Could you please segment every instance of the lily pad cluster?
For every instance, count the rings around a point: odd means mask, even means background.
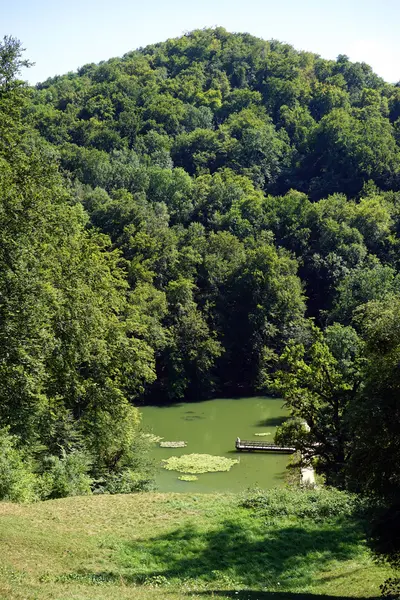
[[[188,454],[190,455],[173,456],[163,461],[163,467],[166,469],[188,474],[195,474],[211,472],[216,472],[229,471],[233,465],[239,462],[240,460],[206,454]]]
[[[196,475],[184,474],[178,477],[178,479],[182,481],[186,481],[191,482],[189,481],[194,481],[198,480],[198,477]]]

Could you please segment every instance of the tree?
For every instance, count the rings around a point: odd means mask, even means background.
[[[303,344],[291,342],[285,349],[280,358],[280,368],[273,377],[273,388],[282,395],[294,421],[290,420],[278,429],[276,439],[278,443],[293,445],[300,451],[306,461],[314,459],[317,470],[325,475],[327,484],[342,487],[346,485],[346,469],[352,452],[350,418],[349,412],[361,386],[363,361],[362,352],[363,344],[354,329],[336,324],[328,328],[323,332],[311,324],[308,337]]]
[[[338,321],[343,324],[347,325],[351,324],[355,313],[359,307],[372,300],[383,300],[384,298],[400,291],[400,277],[394,268],[389,265],[383,265],[377,260],[371,260],[365,265],[352,270],[340,281],[335,290],[336,296],[330,318],[333,321]]]
[[[289,164],[291,152],[287,137],[283,132],[277,133],[271,119],[265,114],[263,110],[250,108],[230,115],[225,123],[221,126],[221,131],[227,132],[232,140],[227,153],[227,163],[234,170],[249,177],[258,188],[269,189],[277,180],[279,176]]]
[[[359,309],[357,319],[362,334],[366,341],[366,350],[367,364],[361,398],[352,404],[351,419],[353,442],[353,451],[349,467],[350,476],[356,489],[378,501],[383,508],[374,521],[370,538],[370,542],[375,553],[394,569],[394,576],[390,578],[381,586],[384,597],[397,598],[400,594],[400,453],[400,381],[399,372],[400,350],[400,299],[398,295],[388,295],[385,299],[371,301]]]
[[[264,355],[272,353],[280,353],[286,342],[303,326],[304,302],[300,280],[297,275],[297,263],[284,251],[278,251],[273,245],[268,232],[262,232],[259,236],[248,240],[245,247],[246,251],[245,262],[238,267],[229,279],[227,287],[227,302],[222,310],[225,317],[223,339],[226,352],[224,359],[224,381],[235,389],[245,389],[252,391],[257,387]]]
[[[308,190],[312,197],[318,199],[330,193],[341,191],[353,196],[360,192],[364,183],[370,179],[385,190],[397,185],[400,166],[400,154],[393,133],[392,125],[381,113],[378,107],[367,107],[349,111],[343,108],[336,108],[323,117],[315,131],[311,153],[305,158],[304,167],[308,172],[310,183]]]
[[[16,64],[4,69],[6,76],[0,90],[0,268],[0,424],[8,428],[20,445],[41,460],[46,453],[56,452],[60,459],[65,449],[76,450],[78,446],[89,451],[94,469],[110,470],[112,461],[103,457],[108,452],[120,458],[127,454],[137,430],[138,412],[130,403],[154,377],[154,358],[140,314],[141,306],[130,300],[120,251],[110,249],[110,241],[105,235],[86,230],[87,218],[81,205],[73,202],[70,193],[59,172],[54,150],[28,127],[22,116],[24,87],[9,80],[19,64],[19,47],[13,42],[8,53],[9,46],[0,48],[2,61],[14,60]]]
[[[2,95],[21,86],[22,82],[17,80],[17,76],[20,72],[22,68],[26,68],[34,65],[29,60],[22,58],[25,49],[21,47],[21,43],[18,39],[11,36],[4,36],[3,40],[0,44],[0,87]]]
[[[159,364],[159,377],[161,386],[165,388],[169,397],[173,399],[183,398],[189,391],[193,397],[201,397],[204,393],[209,394],[213,389],[215,364],[221,353],[222,349],[214,334],[210,330],[204,318],[193,299],[193,290],[194,286],[191,281],[181,277],[175,281],[170,281],[167,288],[167,297],[169,304],[169,334],[167,343]]]
[[[400,384],[399,370],[400,352],[400,299],[398,295],[389,294],[386,298],[369,302],[358,309],[356,319],[358,326],[365,341],[365,354],[367,362],[361,398],[352,407],[352,422],[354,430],[354,449],[351,464],[352,476],[362,490],[392,502],[399,500],[400,490],[400,474],[398,466],[400,459],[400,406],[399,402]]]

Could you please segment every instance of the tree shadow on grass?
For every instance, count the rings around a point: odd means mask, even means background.
[[[361,529],[353,522],[326,524],[319,526],[309,522],[306,526],[291,525],[269,526],[258,520],[241,522],[227,519],[219,528],[208,531],[201,530],[193,522],[171,532],[148,539],[143,539],[125,544],[119,557],[120,563],[124,570],[124,578],[136,583],[161,578],[167,580],[200,580],[211,583],[229,582],[229,588],[237,585],[272,591],[269,596],[248,592],[252,600],[256,598],[272,598],[271,593],[280,584],[282,590],[298,589],[310,585],[331,561],[345,561],[355,558],[360,551]],[[232,597],[247,598],[242,596],[235,593]],[[283,600],[284,596],[277,594],[276,598]]]
[[[343,596],[317,595],[309,593],[277,592],[266,592],[250,590],[242,590],[238,591],[226,590],[197,591],[195,596],[203,596],[206,598],[219,598],[222,600],[234,599],[241,600],[355,600],[354,597]],[[187,594],[188,596],[192,596],[192,592]],[[373,598],[368,598],[368,600],[373,600]]]

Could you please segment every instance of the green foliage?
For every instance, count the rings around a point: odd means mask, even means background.
[[[19,40],[10,36],[4,36],[3,40],[0,44],[0,86],[3,91],[8,91],[12,88],[19,87],[21,82],[17,81],[16,77],[20,72],[23,67],[28,67],[32,65],[29,60],[21,58],[25,49],[22,48]]]
[[[60,498],[70,496],[90,495],[93,481],[89,475],[90,465],[90,460],[86,454],[77,451],[68,454],[63,452],[60,458],[56,456],[51,456],[43,460],[43,465],[46,470],[41,477],[40,485],[41,489],[41,498],[45,499]]]
[[[129,494],[139,492],[145,492],[153,489],[154,483],[153,473],[146,467],[143,472],[139,472],[134,469],[125,468],[114,474],[108,475],[105,480],[96,490],[97,493],[124,494]]]
[[[342,54],[333,62],[274,40],[269,42],[219,28],[196,31],[48,81],[30,91],[16,76],[27,64],[19,41],[7,36],[0,44],[0,414],[0,499],[23,501],[94,492],[121,493],[150,489],[153,471],[147,455],[149,440],[141,435],[138,401],[193,399],[220,394],[253,392],[260,387],[283,395],[292,417],[277,430],[276,442],[294,445],[331,484],[378,496],[394,507],[399,500],[399,373],[400,99],[397,87],[384,83],[365,63],[353,63]],[[287,571],[273,562],[284,546],[282,564],[296,562],[299,581],[313,580],[297,552],[286,548],[285,534],[271,533],[261,571],[257,562],[244,572],[234,553],[227,553],[234,567],[228,571],[217,559],[228,538],[224,530],[198,540],[197,532],[184,531],[160,540],[162,544],[199,543],[197,557],[171,560],[135,574],[159,586],[180,573],[199,578],[206,545],[214,563],[206,581],[224,571],[224,583],[248,583],[263,576],[285,578]],[[292,498],[289,492],[258,493],[245,501],[265,518],[347,520],[357,509],[353,497],[321,489]],[[235,522],[226,524],[236,543],[258,555],[260,548]],[[201,465],[198,457],[181,471],[190,473],[229,468],[235,462],[213,457],[214,464]],[[315,553],[315,534],[289,529],[299,548]],[[320,547],[319,561],[336,547],[337,533],[333,525]],[[348,527],[348,557],[355,551],[354,531]],[[398,583],[390,581],[382,591],[390,594]],[[391,562],[398,550],[385,548]]]
[[[354,269],[345,276],[336,288],[336,292],[337,296],[331,314],[332,319],[342,322],[349,323],[355,315],[357,308],[373,300],[382,300],[386,297],[400,292],[400,279],[398,274],[392,266],[388,265],[383,265],[377,261],[370,265]]]
[[[17,447],[17,439],[9,434],[8,429],[0,429],[0,500],[16,502],[28,502],[37,499],[37,493],[38,481],[33,471],[33,465],[27,456],[25,452]]]
[[[349,424],[349,411],[362,380],[362,370],[364,362],[362,355],[363,345],[353,328],[336,324],[327,328],[324,334],[314,326],[310,325],[309,338],[305,344],[290,343],[280,357],[282,369],[274,373],[274,389],[282,394],[292,415],[296,420],[287,422],[278,430],[276,438],[278,442],[294,445],[302,453],[306,460],[317,457],[317,469],[322,471],[326,476],[328,485],[345,486],[345,469],[351,450],[351,430]]]
[[[139,307],[129,298],[120,252],[112,250],[107,236],[86,230],[87,218],[80,204],[73,203],[70,191],[58,171],[55,151],[23,121],[21,107],[26,90],[20,84],[11,85],[7,74],[18,70],[20,51],[17,42],[8,39],[0,48],[1,61],[10,62],[9,69],[0,84],[0,131],[13,136],[13,144],[0,143],[0,217],[1,221],[0,286],[1,297],[0,316],[1,363],[0,376],[2,381],[0,422],[7,425],[26,453],[20,457],[10,441],[7,452],[11,477],[5,483],[4,498],[33,499],[32,457],[40,461],[48,454],[51,466],[43,464],[37,467],[38,472],[44,469],[42,495],[51,497],[90,492],[91,478],[87,471],[105,465],[109,468],[117,453],[127,455],[126,446],[130,444],[131,431],[138,423],[137,411],[129,403],[154,377],[154,351],[144,339]],[[14,482],[12,473],[20,471],[21,489]],[[81,450],[90,453],[90,468],[84,455]],[[99,439],[108,444],[106,452]]]
[[[119,59],[81,68],[78,73],[45,81],[33,94],[29,115],[41,134],[58,147],[62,164],[75,182],[76,198],[89,211],[90,225],[109,235],[128,263],[128,282],[141,310],[143,339],[155,350],[157,382],[145,385],[148,396],[169,399],[204,397],[221,391],[245,389],[253,393],[261,378],[262,358],[281,352],[288,340],[302,338],[305,290],[308,314],[316,318],[319,325],[336,320],[348,326],[358,305],[396,288],[390,269],[397,270],[398,199],[378,190],[398,189],[400,159],[393,122],[397,122],[397,89],[381,81],[366,64],[352,63],[344,55],[332,62],[276,41],[264,42],[246,34],[232,34],[218,28],[202,30],[130,53]],[[190,288],[184,303],[173,296],[175,286]],[[350,201],[345,195],[362,197]]]
[[[371,301],[358,309],[357,321],[366,344],[365,352],[366,362],[363,388],[359,397],[352,407],[351,417],[354,440],[354,447],[350,463],[351,475],[358,488],[370,494],[376,494],[390,504],[398,502],[400,497],[400,476],[398,468],[400,431],[399,426],[400,419],[398,398],[400,387],[399,371],[400,345],[399,339],[400,307],[400,297],[388,295],[384,300]]]
[[[269,491],[257,490],[249,490],[241,500],[241,505],[254,511],[258,516],[268,519],[273,519],[285,517],[291,518],[310,519],[314,522],[350,518],[362,512],[362,504],[357,496],[332,488],[322,488],[317,490],[300,489],[296,490],[286,489],[274,489]]]

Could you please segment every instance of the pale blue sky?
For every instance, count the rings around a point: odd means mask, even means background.
[[[273,38],[290,43],[298,49],[310,50],[326,58],[335,58],[339,54],[347,54],[351,60],[368,62],[379,75],[392,82],[400,81],[400,38],[398,31],[400,20],[400,0],[290,0],[201,0],[197,2],[180,0],[51,0],[0,0],[0,36],[11,35],[20,39],[27,50],[26,56],[37,64],[22,75],[33,84],[48,77],[76,69],[84,64],[119,56],[133,49],[180,35],[193,29],[219,25],[230,31],[245,31],[265,39]]]

